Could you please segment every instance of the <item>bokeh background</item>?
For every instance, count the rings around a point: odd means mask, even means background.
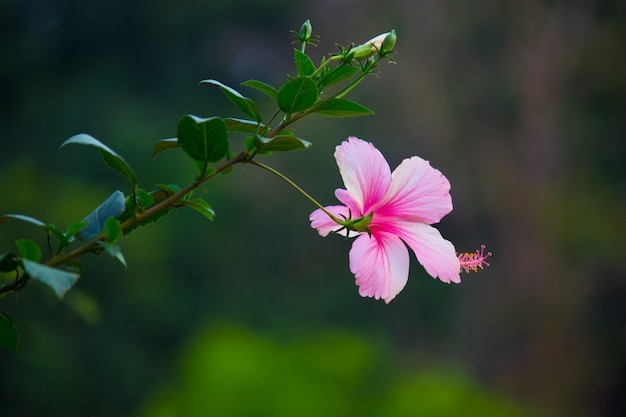
[[[347,265],[350,242],[337,237],[320,238],[309,226],[308,215],[314,207],[276,178],[249,165],[208,182],[201,193],[218,213],[212,224],[193,211],[179,210],[160,222],[137,231],[122,242],[129,269],[104,256],[84,258],[85,274],[62,303],[36,284],[0,300],[0,308],[9,311],[22,333],[18,356],[0,351],[0,415],[5,416],[550,416],[614,416],[626,414],[626,286],[624,266],[626,251],[626,104],[626,5],[617,1],[389,1],[324,0],[306,3],[281,0],[146,1],[0,0],[0,213],[24,213],[64,228],[85,216],[115,189],[129,192],[126,180],[106,169],[93,149],[79,147],[57,148],[66,138],[85,131],[109,145],[133,166],[145,189],[156,183],[186,183],[195,171],[180,152],[168,151],[151,160],[150,151],[155,140],[175,136],[176,120],[185,114],[231,116],[240,114],[217,90],[197,83],[211,77],[233,86],[253,77],[278,86],[293,69],[290,31],[309,18],[322,42],[309,52],[318,60],[341,44],[359,43],[393,28],[398,32],[396,65],[381,64],[380,77],[367,80],[351,96],[377,112],[374,117],[340,120],[312,117],[297,124],[297,135],[313,142],[313,148],[266,159],[324,203],[334,203],[333,190],[342,184],[332,155],[335,146],[351,134],[374,142],[393,166],[412,154],[423,156],[450,178],[455,208],[438,227],[462,251],[472,251],[484,243],[494,254],[490,268],[451,287],[429,278],[413,258],[408,286],[390,305],[359,297]],[[16,237],[42,238],[41,231],[10,221],[0,231],[0,253],[12,249]],[[257,93],[238,88],[260,101],[265,115],[274,110]]]

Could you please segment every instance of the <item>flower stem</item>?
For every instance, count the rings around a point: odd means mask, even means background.
[[[277,176],[288,184],[295,189],[330,217],[331,219],[339,224],[345,223],[339,219],[331,213],[323,206],[290,179],[278,171],[262,163],[255,160],[246,161],[268,171]]]

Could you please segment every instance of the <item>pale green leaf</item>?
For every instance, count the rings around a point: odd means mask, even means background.
[[[52,289],[59,299],[62,299],[65,294],[76,282],[80,278],[79,274],[58,269],[34,262],[27,259],[22,259],[22,263],[25,271],[32,278],[48,286]]]

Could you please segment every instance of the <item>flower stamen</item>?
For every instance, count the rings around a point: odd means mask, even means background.
[[[457,253],[458,258],[460,263],[460,272],[464,272],[468,273],[473,272],[478,272],[478,269],[484,269],[485,266],[490,266],[490,264],[485,260],[493,254],[490,252],[484,253],[485,245],[481,245],[481,249],[473,253]]]

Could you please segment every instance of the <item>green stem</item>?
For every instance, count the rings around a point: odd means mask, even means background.
[[[126,230],[166,209],[170,208],[183,197],[220,172],[238,163],[244,162],[247,158],[246,150],[242,152],[230,159],[218,165],[215,170],[210,174],[197,179],[159,203],[136,215],[125,222],[121,226],[122,231]],[[99,248],[98,242],[106,237],[102,234],[91,241],[82,245],[71,251],[59,256],[55,256],[45,263],[48,266],[54,266],[62,264],[84,254],[92,252]]]
[[[340,59],[341,59],[345,58],[341,55],[336,55],[331,57],[318,67],[310,76],[310,77],[314,77],[315,76],[330,63]]]
[[[277,176],[288,184],[295,189],[330,217],[334,221],[339,224],[345,223],[339,219],[331,213],[323,206],[290,179],[278,171],[266,165],[255,160],[246,161],[268,171]]]
[[[377,66],[381,58],[379,55],[376,60],[370,64],[366,71],[364,71],[351,83],[335,95],[334,98],[342,98],[353,90],[367,75],[371,74],[372,70]]]

